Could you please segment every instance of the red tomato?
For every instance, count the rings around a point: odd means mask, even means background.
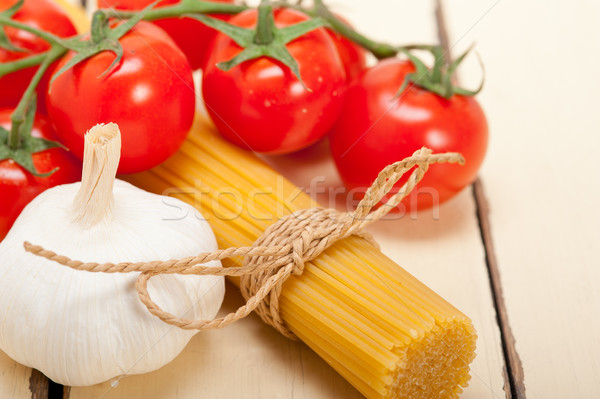
[[[154,21],[153,23],[165,30],[185,54],[193,70],[201,68],[207,55],[207,51],[212,39],[215,35],[216,31],[200,22],[191,18],[168,18]],[[140,10],[152,3],[155,0],[97,0],[98,8],[112,8],[123,10]],[[181,0],[161,0],[156,7],[162,7],[179,3]],[[212,15],[211,16],[224,20],[228,20],[231,15]],[[207,0],[214,2],[233,3],[233,0]]]
[[[12,17],[17,21],[46,31],[61,37],[68,37],[76,34],[75,28],[65,13],[53,2],[46,0],[25,0],[23,7]],[[31,33],[10,27],[4,27],[5,32],[13,44],[28,51],[24,52],[12,52],[0,47],[0,63],[13,61],[33,55],[50,49],[48,43]],[[13,107],[17,105],[23,93],[27,87],[37,68],[31,67],[13,73],[0,78],[0,107]],[[44,110],[43,98],[49,82],[46,77],[38,86],[38,112]],[[0,0],[0,11],[4,11],[15,4],[18,0]]]
[[[333,40],[343,65],[346,75],[347,81],[350,82],[354,80],[366,67],[366,50],[340,34],[330,29],[326,29]],[[349,25],[348,21],[339,15],[336,15],[337,18]]]
[[[193,122],[195,107],[195,97],[191,69],[185,56],[168,35],[161,29],[149,23],[141,22],[120,39],[124,52],[122,60],[115,68],[105,75],[100,77],[114,60],[114,53],[103,52],[71,68],[55,80],[47,97],[48,114],[57,134],[72,152],[82,160],[85,134],[94,124],[113,122],[119,125],[122,136],[122,153],[118,172],[123,173],[133,173],[148,169],[162,162],[175,152],[184,140]],[[65,64],[74,54],[69,53],[61,61],[58,68]]]
[[[38,172],[45,173],[59,167],[60,169],[48,177],[36,177],[32,175],[12,160],[8,159],[0,161],[0,241],[4,238],[22,209],[34,198],[39,194],[49,188],[57,185],[75,182],[81,180],[81,163],[67,151],[61,148],[54,148],[33,154],[33,162]],[[37,115],[34,122],[32,133],[34,137],[56,140],[57,138],[48,120],[43,115]],[[1,109],[0,114],[0,126],[10,130],[11,123],[10,118],[13,109]]]
[[[436,152],[456,151],[461,153],[466,161],[465,165],[447,164],[432,165],[419,185],[403,203],[406,209],[422,209],[435,206],[449,199],[473,181],[482,162],[487,148],[488,130],[486,119],[481,107],[473,97],[455,95],[448,100],[415,86],[406,90],[398,99],[394,98],[406,75],[415,71],[414,66],[409,62],[396,59],[388,59],[365,71],[348,91],[342,115],[330,135],[332,153],[339,172],[348,189],[360,190],[369,186],[385,166],[405,158],[424,145]]]
[[[220,70],[215,64],[230,59],[240,52],[240,47],[224,34],[217,33],[204,71],[202,85],[205,104],[209,114],[223,136],[233,143],[241,147],[264,153],[289,153],[306,147],[315,142],[328,132],[340,113],[345,89],[345,74],[335,47],[325,29],[316,29],[289,43],[287,48],[298,63],[301,76],[305,84],[311,91],[307,90],[288,68],[273,59],[265,57],[247,61],[227,71]],[[275,22],[278,27],[288,26],[308,19],[304,14],[290,9],[275,10]],[[248,28],[254,27],[257,19],[257,10],[248,10],[237,15],[230,20],[231,24]]]

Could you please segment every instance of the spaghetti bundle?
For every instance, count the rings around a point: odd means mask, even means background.
[[[315,259],[306,263],[302,275],[293,275],[284,283],[279,300],[279,312],[287,328],[310,347],[368,398],[456,398],[469,381],[469,365],[475,356],[476,335],[470,319],[381,253],[372,243],[361,237],[351,236],[336,243]],[[281,218],[296,211],[317,206],[305,193],[272,170],[255,156],[224,141],[209,123],[198,117],[188,138],[179,151],[165,163],[147,172],[127,177],[131,182],[147,190],[176,197],[195,206],[211,224],[221,248],[249,246],[271,225]],[[241,266],[241,260],[232,259],[229,266]]]

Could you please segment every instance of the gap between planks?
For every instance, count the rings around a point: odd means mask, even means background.
[[[505,305],[499,270],[495,254],[491,231],[491,224],[489,218],[489,207],[481,180],[478,178],[473,184],[473,193],[482,241],[485,251],[487,268],[493,300],[501,335],[501,341],[505,365],[504,375],[505,379],[505,391],[508,399],[526,399],[523,368],[515,343],[515,339],[510,326],[507,310]],[[438,35],[440,43],[444,49],[444,54],[447,59],[451,59],[451,47],[444,11],[443,0],[435,0],[435,16],[438,29]]]
[[[43,374],[39,370],[32,369],[31,374],[29,380],[29,389],[31,393],[31,399],[49,399],[49,379]]]
[[[491,233],[491,225],[489,219],[489,208],[481,180],[477,179],[473,186],[473,195],[475,200],[479,224],[486,255],[486,261],[493,298],[494,304],[501,333],[501,338],[503,353],[505,358],[506,370],[505,374],[510,391],[505,387],[508,398],[521,399],[526,399],[523,368],[520,358],[516,349],[515,340],[510,327],[501,284],[499,270],[497,264]]]

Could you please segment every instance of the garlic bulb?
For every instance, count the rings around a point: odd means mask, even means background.
[[[179,258],[217,250],[216,240],[208,223],[197,215],[192,207],[180,201],[148,193],[115,178],[120,148],[120,135],[115,124],[95,126],[87,135],[82,183],[59,186],[46,191],[33,200],[24,210],[5,239],[0,244],[0,348],[16,361],[39,370],[58,383],[75,386],[96,384],[118,376],[143,373],[157,369],[169,362],[180,352],[195,333],[168,325],[149,313],[138,298],[134,286],[138,273],[111,274],[77,271],[25,252],[22,242],[29,241],[75,259],[92,262],[146,261]],[[195,319],[212,319],[216,314],[224,297],[224,281],[222,277],[161,275],[149,280],[149,292],[157,304],[175,315]]]

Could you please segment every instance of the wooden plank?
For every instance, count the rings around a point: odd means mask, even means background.
[[[170,364],[151,374],[122,378],[116,386],[107,383],[85,388],[71,388],[71,399],[102,397],[107,399],[137,397],[153,398],[232,397],[246,398],[267,397],[296,398],[351,398],[360,396],[354,389],[321,360],[303,345],[285,340],[253,317],[226,329],[197,335],[182,354]],[[385,252],[471,317],[479,334],[478,356],[473,365],[472,383],[465,391],[463,398],[503,398],[503,358],[485,266],[485,256],[481,242],[473,199],[469,189],[457,198],[435,212],[420,214],[416,220],[408,217],[380,222],[371,229]],[[341,2],[337,9],[359,28],[375,38],[392,42],[435,42],[437,38],[433,2],[416,3],[407,1],[376,0],[367,7],[358,0]],[[307,151],[290,156],[268,159],[275,167],[298,184],[305,187],[319,187],[312,178],[322,174],[325,192],[320,195],[325,204],[344,206],[339,183],[325,143]],[[229,295],[224,310],[232,309],[241,301],[239,297]]]
[[[19,364],[8,357],[4,352],[0,351],[0,398],[23,399],[35,398],[36,399],[45,399],[48,395],[48,379],[37,371]]]
[[[505,374],[505,390],[510,389],[510,396],[513,398],[525,398],[525,390],[524,377],[522,363],[515,344],[515,339],[511,329],[508,314],[505,303],[502,285],[492,237],[492,233],[489,212],[489,204],[483,188],[483,183],[479,179],[473,184],[474,197],[477,207],[479,221],[486,254],[486,258],[492,291],[494,298],[494,304],[497,312],[499,325],[501,331],[502,345],[507,369]]]
[[[595,398],[600,387],[596,379],[600,372],[600,321],[600,295],[597,288],[600,283],[600,270],[594,245],[598,238],[600,190],[600,172],[596,164],[596,150],[600,144],[598,129],[600,118],[595,99],[600,89],[600,80],[590,77],[589,68],[599,62],[600,38],[596,30],[600,9],[599,3],[587,1],[549,4],[540,0],[521,2],[455,0],[446,4],[449,27],[457,52],[476,40],[478,50],[486,65],[487,83],[480,99],[487,111],[491,129],[489,156],[481,172],[488,200],[491,231],[508,318],[524,374],[524,392],[515,392],[520,397],[558,398],[562,397]],[[480,75],[476,64],[472,63],[464,67],[460,76],[474,87]]]
[[[473,193],[481,235],[486,256],[486,262],[493,300],[501,335],[501,343],[506,367],[504,371],[504,388],[508,397],[515,398],[524,397],[524,381],[522,365],[518,354],[516,350],[514,337],[511,331],[504,299],[491,232],[491,228],[489,220],[489,208],[481,180],[478,178],[472,185]],[[436,0],[436,16],[439,40],[444,50],[444,56],[447,61],[454,59],[454,54],[450,39],[442,0]],[[452,79],[458,84],[459,78],[455,75]]]

